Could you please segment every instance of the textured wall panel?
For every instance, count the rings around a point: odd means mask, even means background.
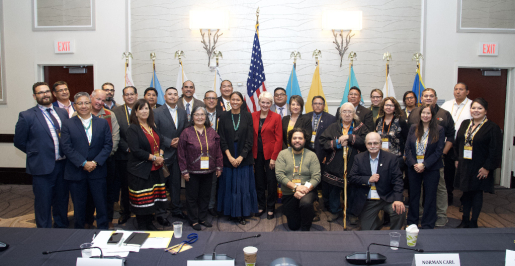
[[[487,1],[477,0],[460,0],[462,3],[462,27],[467,28],[515,28],[515,0],[491,0]]]
[[[255,13],[258,5],[260,9],[260,39],[268,89],[272,89],[279,86],[286,87],[293,61],[289,58],[292,51],[297,50],[301,52],[303,58],[297,61],[297,73],[303,96],[307,97],[315,66],[315,61],[311,56],[315,49],[321,49],[320,70],[324,91],[329,101],[341,99],[349,71],[348,52],[355,51],[358,55],[353,67],[366,100],[372,88],[382,88],[385,81],[385,62],[381,60],[384,52],[389,51],[393,58],[390,68],[393,83],[398,97],[411,88],[414,77],[416,65],[411,59],[414,52],[419,52],[420,40],[421,2],[410,0],[395,0],[333,1],[329,0],[311,1],[274,1],[270,0],[254,1],[237,1],[225,0],[217,1],[197,0],[191,1],[131,0],[132,53],[134,57],[132,70],[134,82],[137,87],[145,88],[149,86],[152,75],[152,66],[149,54],[154,51],[157,55],[156,66],[158,77],[163,87],[175,86],[178,67],[178,61],[172,58],[176,50],[183,50],[186,57],[182,60],[188,78],[195,82],[198,96],[202,96],[205,91],[213,87],[214,73],[207,67],[207,55],[202,45],[199,30],[189,30],[189,10],[220,9],[228,10],[230,14],[230,30],[224,31],[217,44],[218,50],[222,51],[224,58],[220,60],[220,71],[223,79],[231,79],[236,90],[246,91],[246,81],[248,73],[256,18]],[[363,14],[363,29],[353,37],[342,67],[340,67],[340,58],[333,42],[334,38],[331,31],[322,30],[322,11],[333,10],[361,10]],[[243,83],[243,87],[237,87],[238,82]]]
[[[74,26],[91,25],[91,0],[37,0],[37,10],[38,26]]]

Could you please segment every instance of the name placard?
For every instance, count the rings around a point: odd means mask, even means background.
[[[506,254],[505,265],[508,266],[515,266],[515,251],[506,249]]]
[[[84,258],[81,257],[77,258],[76,266],[124,266],[124,260],[122,259],[108,258]]]
[[[234,266],[235,264],[235,260],[188,260],[187,262],[187,266]]]
[[[447,265],[458,266],[460,265],[460,261],[459,254],[457,253],[447,253],[445,254],[415,254],[413,259],[412,266],[433,265]]]

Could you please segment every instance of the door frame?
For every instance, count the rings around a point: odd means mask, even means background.
[[[94,86],[97,79],[96,62],[92,62],[76,63],[78,62],[69,63],[61,62],[57,63],[53,62],[46,63],[42,62],[44,63],[36,63],[35,68],[35,75],[36,79],[35,82],[41,81],[44,80],[44,67],[47,66],[93,66],[93,70]],[[49,84],[50,86],[53,84]]]
[[[484,65],[462,64],[455,64],[454,73],[454,81],[458,83],[458,68],[493,68],[506,69],[508,70],[507,79],[506,98],[505,121],[503,131],[503,143],[502,166],[501,171],[500,186],[507,188],[510,188],[511,184],[511,175],[512,171],[515,172],[515,162],[513,162],[515,157],[513,153],[513,139],[515,136],[515,92],[513,92],[515,85],[515,65],[500,65],[488,64]]]

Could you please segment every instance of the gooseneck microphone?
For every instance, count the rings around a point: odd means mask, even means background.
[[[357,252],[353,254],[346,256],[346,259],[350,264],[363,265],[380,264],[385,262],[387,258],[383,255],[378,253],[370,253],[370,246],[375,245],[396,248],[410,250],[418,252],[424,252],[424,250],[422,249],[408,248],[389,245],[383,244],[374,243],[370,243],[367,248],[367,250],[364,254],[363,252],[359,253]]]
[[[43,251],[42,254],[45,255],[55,253],[63,252],[74,251],[88,249],[99,249],[101,253],[100,258],[103,258],[103,253],[101,248],[97,247],[92,247],[88,248],[80,248],[64,250],[48,251]]]
[[[216,254],[216,248],[220,245],[243,240],[253,238],[257,238],[261,236],[261,234],[258,234],[253,236],[237,239],[225,242],[218,243],[214,248],[212,254],[206,254],[200,255],[195,258],[195,260],[210,260],[208,261],[215,260],[233,260],[235,259],[224,254]]]
[[[239,239],[229,241],[220,243],[218,243],[215,247],[213,251],[212,260],[215,260],[216,258],[216,248],[220,245],[229,243],[243,240],[251,238],[257,238],[261,236],[261,234],[257,234],[257,235],[252,236]]]

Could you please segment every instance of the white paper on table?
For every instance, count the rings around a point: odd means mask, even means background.
[[[505,265],[508,266],[515,266],[515,251],[509,250],[508,249],[506,250],[506,254]]]
[[[118,244],[106,244],[113,233],[113,231],[101,231],[95,238],[92,243],[93,247],[97,247],[101,248],[104,255],[108,254],[111,256],[118,255],[124,257],[128,256],[128,252],[139,252],[140,246],[131,246],[123,245],[123,242],[134,232],[130,231],[126,231],[120,230],[115,233],[123,233],[122,238]],[[97,249],[93,249],[93,256],[99,256],[101,252]]]
[[[171,240],[171,238],[147,238],[146,240],[140,248],[143,249],[163,249],[168,248],[168,246]]]

